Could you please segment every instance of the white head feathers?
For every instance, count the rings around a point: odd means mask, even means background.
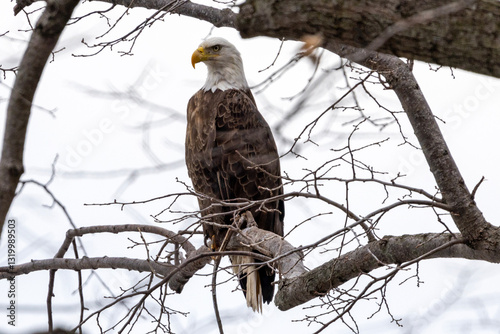
[[[210,90],[214,92],[218,89],[222,90],[235,89],[248,89],[248,84],[245,77],[241,55],[234,45],[223,38],[215,37],[202,42],[197,50],[193,53],[192,60],[193,67],[197,62],[204,62],[208,68],[208,73],[206,81],[202,88],[205,92]]]

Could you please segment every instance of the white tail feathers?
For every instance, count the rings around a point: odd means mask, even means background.
[[[246,296],[247,306],[252,308],[254,312],[256,311],[262,313],[262,309],[263,299],[262,295],[260,279],[258,271],[255,266],[248,266],[242,270],[246,275],[247,279],[246,286]],[[254,259],[248,258],[252,261]]]
[[[254,312],[258,312],[262,313],[263,296],[262,295],[261,284],[258,269],[254,266],[249,266],[245,264],[256,262],[253,258],[248,256],[230,256],[231,261],[233,265],[233,272],[237,274],[240,278],[246,278],[246,289],[245,294],[246,296],[247,306],[252,308]]]

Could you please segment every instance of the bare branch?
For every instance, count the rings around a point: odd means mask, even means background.
[[[235,28],[235,22],[236,14],[228,8],[222,10],[212,7],[194,3],[187,0],[157,0],[153,1],[147,0],[98,0],[100,1],[112,3],[124,6],[128,8],[141,7],[149,9],[156,9],[167,8],[174,3],[176,4],[175,9],[171,10],[171,13],[183,15],[206,21],[217,27],[230,27]]]
[[[158,226],[135,224],[128,224],[124,225],[105,225],[84,227],[67,231],[65,240],[59,250],[56,254],[55,257],[63,256],[66,252],[74,237],[97,233],[110,233],[133,232],[143,232],[157,234],[166,237],[170,242],[179,244],[185,250],[187,254],[193,253],[196,249],[186,238],[176,233],[160,227]]]
[[[299,248],[298,250],[281,237],[272,232],[260,229],[255,226],[252,226],[234,233],[226,247],[227,251],[219,252],[211,252],[207,247],[202,247],[195,252],[191,254],[191,263],[185,266],[171,278],[169,285],[171,289],[179,293],[181,292],[183,287],[194,274],[206,264],[206,255],[216,256],[221,255],[249,255],[262,261],[255,265],[271,265],[278,268],[281,276],[288,278],[292,278],[300,275],[306,271],[302,262],[303,256]],[[233,251],[240,250],[247,247],[249,251]],[[266,256],[251,252],[252,249]],[[193,260],[200,256],[200,261]]]
[[[292,278],[302,274],[306,271],[302,261],[303,255],[300,249],[294,247],[280,236],[272,232],[260,229],[254,226],[243,229],[244,230],[232,237],[228,245],[228,249],[241,249],[242,246],[257,250],[261,253],[270,257],[271,259],[259,264],[274,264],[278,269],[281,275],[287,278]]]
[[[46,8],[38,21],[32,34],[26,51],[20,64],[9,102],[0,165],[0,237],[6,216],[12,202],[19,179],[24,171],[23,156],[26,132],[34,94],[46,63],[54,48],[64,27],[70,18],[74,8],[78,4],[79,0],[48,0]]]
[[[124,6],[128,8],[140,7],[150,9],[164,10],[174,4],[177,7],[169,12],[195,18],[209,22],[218,27],[229,27],[236,28],[235,24],[236,14],[228,8],[222,10],[212,7],[195,3],[188,0],[135,0],[99,0],[97,1],[112,3],[110,4]],[[14,13],[17,14],[25,7],[30,5],[35,2],[40,0],[17,0],[17,4],[14,8]]]
[[[477,258],[481,256],[468,247],[460,243],[464,242],[459,235],[421,234],[422,235],[389,236],[331,260],[316,268],[294,279],[286,279],[280,283],[280,287],[275,299],[275,303],[279,309],[284,311],[323,295],[351,279],[387,264],[400,264],[417,259],[443,245],[447,245],[446,249],[427,255],[427,258],[446,257]]]
[[[472,193],[471,194],[472,199],[474,200],[476,193],[480,186],[483,182],[485,179],[484,175],[480,180],[475,186],[473,189]]]
[[[191,261],[187,264],[183,265],[177,273],[173,275],[169,282],[169,287],[174,291],[178,293],[182,292],[184,286],[195,273],[203,268],[207,264],[211,261],[211,258],[207,256],[202,255],[207,254],[213,255],[211,251],[208,247],[202,246],[195,251],[190,254],[190,258],[198,258],[198,260]]]
[[[35,271],[64,269],[75,270],[96,269],[100,268],[133,270],[141,272],[154,272],[167,277],[172,271],[174,267],[170,264],[164,264],[152,261],[139,259],[134,259],[123,257],[100,257],[94,258],[84,257],[80,259],[57,258],[42,260],[33,260],[28,263],[13,266],[12,268],[6,267],[0,267],[0,279],[10,278],[19,275],[28,274]]]

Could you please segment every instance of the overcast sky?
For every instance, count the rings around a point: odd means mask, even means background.
[[[285,42],[275,65],[263,72],[274,60],[281,45],[280,40],[265,38],[242,40],[234,29],[213,29],[208,23],[175,15],[166,17],[143,31],[129,57],[119,53],[131,45],[120,44],[91,57],[83,57],[99,50],[83,45],[82,39],[91,44],[112,40],[129,31],[154,12],[135,8],[111,33],[97,40],[108,28],[106,20],[93,15],[67,28],[61,37],[52,61],[47,65],[35,97],[26,143],[24,180],[48,181],[56,158],[56,176],[49,189],[63,203],[76,226],[135,223],[155,224],[154,215],[167,229],[180,230],[192,224],[192,220],[174,224],[165,222],[197,208],[193,198],[183,198],[174,205],[173,212],[161,212],[171,203],[167,200],[131,206],[90,206],[85,204],[143,200],[186,190],[183,182],[190,184],[184,163],[185,111],[188,99],[204,84],[206,69],[203,64],[191,68],[190,56],[208,34],[227,38],[241,51],[249,84],[257,85],[292,58],[300,44]],[[385,308],[368,320],[377,309],[380,299],[360,302],[352,313],[362,333],[430,333],[443,332],[498,333],[500,314],[499,268],[495,264],[446,259],[423,261],[418,269],[420,282],[415,279],[416,267],[399,275],[390,285],[386,295],[391,314],[405,326],[395,325]],[[484,176],[486,180],[477,191],[476,201],[488,220],[497,226],[500,177],[498,172],[500,135],[499,124],[500,81],[492,78],[436,66],[416,62],[414,73],[437,118],[451,151],[470,189]],[[281,153],[286,152],[303,127],[346,91],[346,83],[337,56],[325,53],[319,68],[321,72],[329,71],[328,78],[310,93],[301,116],[291,119],[285,118],[300,101],[300,96],[289,100],[305,87],[314,70],[312,63],[306,58],[256,96],[259,108],[272,127]],[[17,221],[18,263],[53,257],[71,226],[63,212],[40,187],[28,183],[14,202],[8,217]],[[305,314],[323,313],[326,309],[302,309],[320,303],[317,299],[286,312],[279,311],[274,305],[266,306],[262,315],[255,315],[248,309],[235,281],[231,280],[217,288],[222,319],[227,333],[313,332],[319,325],[301,321]],[[420,151],[403,144],[397,125],[391,125],[382,131],[365,121],[353,137],[356,147],[390,138],[383,146],[364,150],[359,156],[376,169],[387,172],[388,179],[400,172],[407,175],[405,183],[435,192],[432,176]],[[353,125],[344,123],[355,118],[354,110],[330,112],[312,133],[312,138],[318,145],[300,140],[297,148],[307,160],[288,155],[282,158],[282,170],[296,179],[302,177],[306,168],[316,168],[337,149],[345,146]],[[172,316],[172,330],[177,333],[217,333],[209,287],[211,266],[187,284],[182,294],[168,296],[168,307],[190,314]],[[7,283],[0,280],[0,333],[23,333],[44,328],[48,273],[41,272],[18,278],[19,325],[14,329],[6,323],[4,298],[7,292]],[[318,213],[322,215],[295,229],[286,240],[297,246],[311,242],[343,225],[343,217],[331,208],[310,200],[294,199],[286,203],[285,234],[301,222]],[[13,3],[3,1],[0,5],[0,34],[8,31],[0,40],[0,63],[4,69],[18,65],[29,37],[26,15],[12,16]],[[379,227],[378,236],[443,231],[430,210],[401,208],[390,213]],[[56,277],[53,320],[60,326],[70,327],[77,323],[79,308],[76,273],[59,271]],[[143,247],[126,248],[132,245],[127,236],[140,243],[140,238],[132,234],[125,236],[90,236],[82,239],[88,256],[125,256],[143,258],[147,256]],[[350,207],[364,215],[381,206],[384,195],[378,188],[362,185],[351,188]],[[126,271],[101,270],[100,275],[117,294],[119,287],[128,287],[144,275]],[[86,300],[92,310],[108,301],[102,297],[110,294],[94,276],[86,287]],[[0,120],[4,123],[8,97],[15,78],[11,72],[0,78]],[[402,110],[393,93],[373,84],[367,84],[370,91],[389,109]],[[360,90],[358,98],[372,119],[388,115]],[[311,269],[336,255],[334,251],[321,254],[319,250],[305,260]],[[325,185],[326,195],[342,203],[346,198],[341,186]],[[109,326],[126,307],[117,306],[116,311],[103,315],[102,322]],[[109,5],[86,3],[77,8],[76,16]],[[417,143],[404,115],[399,114],[401,125],[411,142]],[[324,332],[351,333],[347,326],[339,322]],[[0,241],[0,264],[6,263],[6,238]],[[98,329],[91,319],[84,332],[93,334]],[[115,20],[124,10],[117,7],[109,16]],[[287,185],[285,191],[299,189],[301,185]],[[229,275],[220,273],[219,282],[230,279]],[[345,106],[352,106],[352,98],[345,101]],[[349,72],[347,76],[356,78],[358,74]],[[397,193],[389,201],[397,201]],[[348,289],[352,281],[341,288]]]

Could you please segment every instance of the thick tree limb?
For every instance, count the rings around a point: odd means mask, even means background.
[[[308,272],[303,265],[301,248],[295,248],[279,236],[269,231],[261,230],[255,227],[249,227],[234,235],[228,245],[227,249],[241,249],[242,245],[257,250],[271,259],[266,262],[271,263],[279,269],[281,279],[275,301],[279,309],[284,311],[323,295],[353,278],[383,266],[393,264],[397,265],[423,259],[438,258],[460,258],[474,260],[483,260],[495,263],[500,263],[500,252],[493,258],[489,249],[475,250],[466,245],[460,234],[443,234],[431,233],[415,235],[387,236],[380,240],[370,243],[344,255],[329,261]],[[186,276],[188,280],[198,269],[186,267],[187,271],[193,270]],[[180,292],[187,280],[179,284],[181,290],[174,290]]]
[[[496,258],[496,253],[500,251],[500,230],[487,222],[475,202],[465,183],[442,134],[432,112],[417,82],[408,66],[397,57],[376,52],[351,47],[333,42],[327,42],[325,46],[329,50],[378,72],[385,77],[389,85],[396,93],[410,121],[431,171],[442,194],[444,201],[451,209],[453,220],[467,242],[476,249],[490,249],[492,258]]]
[[[46,62],[58,40],[75,7],[79,0],[48,0],[46,8],[38,21],[32,34],[27,48],[21,62],[11,94],[8,106],[6,123],[0,163],[0,237],[9,208],[13,200],[20,177],[24,171],[23,156],[26,133],[33,98]]]
[[[374,45],[380,52],[441,65],[455,67],[482,74],[500,77],[500,44],[496,41],[500,28],[500,2],[488,0],[469,1],[437,0],[414,1],[386,0],[325,1],[319,0],[304,1],[296,0],[249,0],[242,5],[236,21],[237,27],[243,37],[266,36],[299,40],[304,34],[321,34],[326,41],[364,48],[368,47],[375,41],[385,36],[378,45]]]
[[[187,259],[191,260],[189,263],[183,262],[178,272],[177,272],[170,278],[169,282],[169,286],[174,292],[181,293],[185,285],[189,280],[196,272],[200,270],[211,261],[212,252],[207,246],[202,246],[195,251],[191,253]]]
[[[248,252],[255,248],[262,254],[266,255],[271,260],[260,259],[263,264],[269,264],[279,268],[280,275],[287,278],[292,278],[300,275],[306,271],[302,261],[303,256],[302,253],[281,237],[269,231],[262,230],[254,226],[243,229],[238,233],[233,235],[226,248],[229,251],[221,252],[211,252],[207,247],[202,247],[192,254],[191,259],[195,257],[195,254],[213,255],[236,254],[233,250],[241,250],[242,247],[248,247]],[[192,262],[185,266],[171,278],[169,285],[172,290],[180,293],[184,286],[193,275],[205,265],[209,262],[210,258],[202,257],[200,259]],[[250,253],[244,254],[249,255]]]
[[[493,257],[490,249],[483,249],[475,250],[466,245],[460,234],[443,234],[431,233],[415,235],[387,236],[380,240],[370,243],[344,255],[329,261],[308,272],[303,265],[301,248],[295,248],[280,237],[270,232],[253,227],[249,227],[234,236],[228,245],[228,249],[236,249],[246,245],[270,257],[275,267],[279,268],[281,280],[275,302],[280,310],[286,310],[323,295],[351,279],[385,265],[394,264],[398,265],[411,261],[419,260],[426,254],[426,259],[435,258],[458,258],[489,261],[495,263],[500,263],[500,251]]]
[[[239,249],[243,246],[250,247],[248,248],[256,250],[272,259],[269,262],[278,269],[281,275],[287,278],[292,278],[300,275],[306,271],[306,270],[303,264],[303,256],[302,252],[294,247],[280,236],[269,231],[263,230],[255,226],[251,226],[244,229],[236,235],[232,237],[227,249]]]
[[[188,1],[156,0],[95,0],[131,7],[139,7],[161,10],[175,6],[170,12],[207,21],[218,27],[229,27],[236,28],[244,38],[259,36],[265,36],[298,40],[306,34],[321,34],[325,40],[357,47],[375,49],[381,52],[398,56],[462,69],[491,76],[500,77],[500,44],[496,42],[500,27],[500,2],[491,0],[428,0],[413,2],[397,0],[358,0],[354,1],[290,0],[249,0],[242,4],[238,14],[228,9],[222,10]],[[16,13],[22,8],[38,0],[19,0],[15,9]]]
[[[331,260],[308,272],[303,265],[301,248],[295,248],[278,235],[252,226],[234,234],[227,246],[228,252],[212,252],[204,246],[195,251],[191,251],[188,256],[179,266],[147,260],[110,257],[73,259],[58,258],[43,260],[33,260],[29,263],[22,264],[11,267],[0,267],[0,280],[41,270],[54,270],[63,269],[78,270],[108,268],[133,270],[158,274],[168,279],[171,289],[180,293],[183,287],[194,274],[211,260],[210,256],[241,253],[247,253],[230,249],[239,249],[243,246],[259,251],[263,266],[269,264],[279,269],[281,279],[275,303],[283,311],[323,295],[351,279],[380,267],[392,264],[402,264],[427,258],[459,258],[490,261],[500,264],[500,253],[493,259],[489,250],[475,250],[467,246],[459,234],[440,234],[432,233],[416,235],[387,236],[382,239],[360,247],[353,251]],[[112,226],[98,226],[68,231],[67,236],[73,235],[102,232],[138,231],[135,225],[123,225],[114,230]],[[165,235],[164,229],[152,227],[148,232]]]
[[[394,236],[387,236],[382,239],[364,246],[337,258],[333,259],[314,269],[294,279],[286,279],[281,282],[275,299],[275,303],[279,309],[284,311],[323,295],[351,279],[385,265],[394,264],[401,264],[418,258],[450,242],[461,242],[457,235],[428,233],[430,234]],[[426,258],[455,258],[480,259],[486,254],[477,252],[462,244],[456,244],[432,254]],[[500,263],[500,257],[497,257],[496,262]]]
[[[387,264],[400,264],[422,258],[451,257],[480,260],[500,263],[500,230],[488,223],[476,205],[452,157],[431,111],[416,81],[408,67],[398,57],[357,48],[371,45],[380,36],[384,37],[378,48],[384,52],[500,77],[500,46],[496,41],[500,11],[500,2],[487,0],[455,2],[461,4],[477,3],[471,9],[455,11],[444,19],[417,21],[415,16],[424,11],[453,3],[447,0],[414,2],[361,0],[337,2],[278,0],[252,0],[242,5],[237,21],[234,13],[229,10],[219,10],[187,1],[177,6],[174,12],[206,20],[218,26],[237,26],[244,37],[263,35],[299,39],[305,33],[323,33],[325,48],[382,74],[397,95],[409,118],[447,207],[451,208],[453,220],[462,234],[428,234],[385,237],[328,262],[309,272],[302,266],[302,254],[279,237],[253,227],[243,230],[231,240],[228,249],[245,244],[270,258],[284,276],[274,303],[283,311],[324,294],[351,279]],[[20,67],[9,105],[0,171],[0,217],[2,226],[23,169],[22,155],[27,124],[33,96],[45,63],[77,1],[48,1],[47,8],[38,22]],[[0,268],[0,279],[37,270],[58,269],[74,269],[119,268],[155,272],[167,276],[177,268],[146,260],[114,258],[59,259],[66,252],[72,238],[88,232],[78,229],[69,236],[54,259],[35,261],[10,268]],[[192,275],[210,260],[206,249],[195,250],[188,242],[186,249],[188,263],[172,277],[175,291],[180,291]],[[147,1],[105,0],[127,6],[138,6],[160,9],[172,3],[168,1]],[[398,22],[404,22],[402,29]]]
[[[467,241],[473,242],[479,239],[483,230],[490,226],[476,205],[465,183],[442,134],[435,118],[416,80],[407,65],[395,57],[386,56],[372,61],[372,66],[378,68],[379,73],[383,74],[398,97],[409,119],[433,175],[445,201],[451,208],[453,220]]]

